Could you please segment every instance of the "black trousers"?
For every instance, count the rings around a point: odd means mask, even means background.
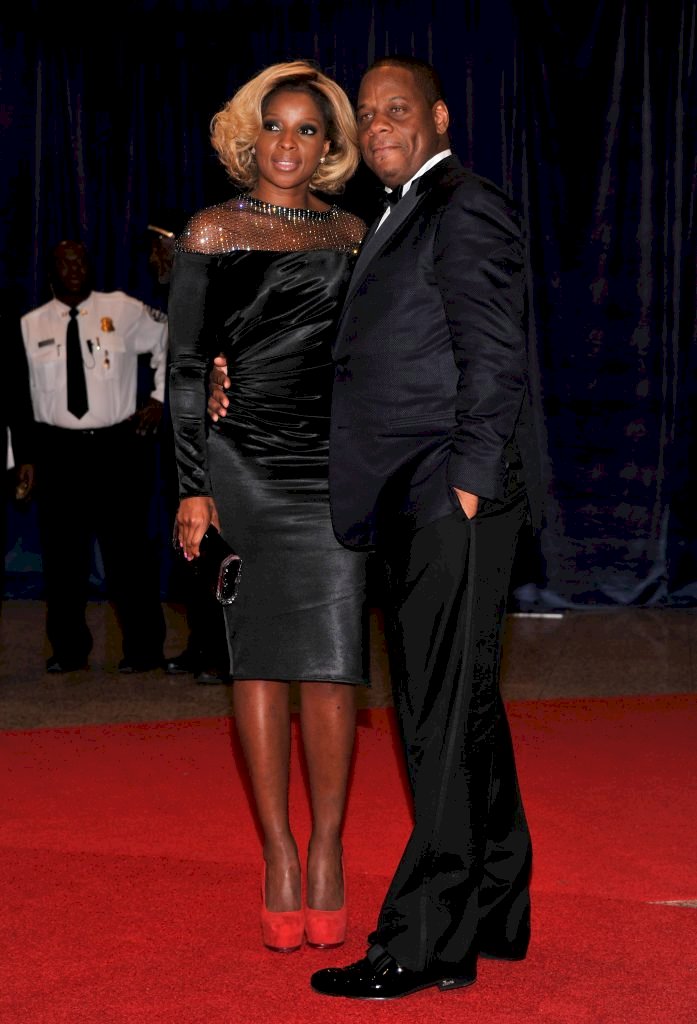
[[[89,432],[46,427],[40,428],[36,480],[46,606],[47,636],[57,658],[69,662],[86,658],[93,645],[85,616],[94,539],[98,541],[104,565],[107,595],[113,602],[122,631],[124,657],[136,663],[161,660],[166,628],[160,597],[157,543],[149,534],[149,513],[152,482],[149,470],[152,465],[148,439],[138,438],[128,423]]]
[[[418,972],[441,962],[454,974],[471,972],[479,952],[515,959],[524,955],[529,941],[531,842],[519,791],[509,727],[499,689],[501,633],[517,536],[524,520],[525,503],[520,498],[499,509],[487,509],[470,521],[458,510],[409,536],[394,535],[382,552],[386,573],[386,630],[396,710],[403,740],[413,800],[414,826],[384,902],[371,941],[384,947],[402,965]]]
[[[180,595],[185,605],[186,620],[189,632],[186,649],[191,658],[192,663],[202,670],[216,670],[224,674],[229,673],[229,656],[224,616],[224,608],[213,595],[204,577],[196,571],[196,564],[177,559],[174,565],[170,584],[175,594]]]

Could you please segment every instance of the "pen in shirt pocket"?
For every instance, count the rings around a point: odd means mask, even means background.
[[[99,337],[97,337],[95,344],[89,339],[86,340],[86,344],[88,348],[90,355],[93,356],[95,347],[98,353],[102,351]],[[108,349],[104,349],[104,353],[103,366],[104,370],[109,370],[111,365]]]

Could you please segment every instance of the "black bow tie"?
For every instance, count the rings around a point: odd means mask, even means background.
[[[403,186],[401,185],[389,192],[385,191],[383,197],[385,208],[395,206],[403,196]]]

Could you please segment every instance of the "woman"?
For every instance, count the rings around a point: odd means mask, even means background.
[[[330,350],[336,317],[366,225],[315,193],[339,193],[359,162],[352,108],[342,89],[307,62],[297,61],[270,66],[244,85],[212,120],[212,142],[232,180],[244,190],[225,203],[196,213],[178,240],[170,289],[170,392],[181,500],[176,519],[179,542],[187,558],[198,558],[200,539],[212,522],[243,558],[239,596],[226,610],[236,724],[246,758],[263,837],[262,934],[267,947],[288,952],[302,944],[339,945],[346,931],[341,831],[355,728],[355,685],[367,682],[364,636],[365,557],[341,547],[334,537],[329,516],[327,452],[332,369]],[[301,731],[309,774],[313,822],[308,851],[303,908],[301,865],[288,814],[290,729],[289,682],[300,680]],[[224,352],[231,382],[229,413],[206,433],[206,376],[211,356]]]

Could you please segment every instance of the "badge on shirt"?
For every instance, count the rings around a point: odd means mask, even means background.
[[[110,317],[101,317],[100,328],[103,333],[113,332],[115,330],[114,326],[113,321]]]
[[[55,344],[55,339],[51,338],[38,341],[37,346],[39,348],[43,348],[47,346]]]

